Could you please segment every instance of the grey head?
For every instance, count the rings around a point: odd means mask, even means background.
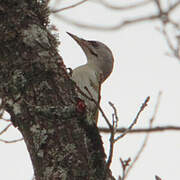
[[[102,73],[102,82],[104,82],[111,73],[113,68],[114,60],[111,50],[104,44],[98,41],[93,41],[85,40],[76,36],[77,35],[72,34],[67,32],[80,46],[83,50],[87,58],[87,64],[93,64],[97,67],[99,68],[99,69]]]

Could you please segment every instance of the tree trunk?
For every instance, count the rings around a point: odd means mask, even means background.
[[[3,108],[10,113],[13,125],[19,129],[23,136],[29,152],[34,169],[36,180],[84,180],[88,179],[95,180],[99,180],[108,179],[110,170],[106,168],[105,156],[100,135],[96,126],[88,123],[86,120],[86,109],[79,102],[75,88],[74,82],[71,81],[61,58],[57,51],[57,41],[48,29],[48,10],[44,1],[30,0],[0,0],[0,91],[0,95],[3,101]]]

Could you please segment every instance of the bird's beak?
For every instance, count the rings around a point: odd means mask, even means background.
[[[89,48],[89,42],[83,39],[78,37],[75,35],[68,32],[66,33],[69,35],[78,43],[85,53],[86,54]]]

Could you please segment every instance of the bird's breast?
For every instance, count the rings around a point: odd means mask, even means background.
[[[97,103],[99,100],[99,94],[100,86],[98,73],[92,68],[90,68],[85,65],[83,66],[81,66],[73,70],[72,77],[72,78],[76,83],[76,84],[81,90],[84,93],[90,98],[92,94],[93,99],[95,99]],[[88,108],[92,109],[97,108],[94,102],[93,102],[89,100],[81,94],[79,92],[80,98],[82,98],[88,106]],[[88,91],[84,88],[86,87],[88,90]],[[89,93],[90,91],[90,95]]]

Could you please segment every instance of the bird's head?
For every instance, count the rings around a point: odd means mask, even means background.
[[[98,41],[93,41],[85,40],[81,38],[77,37],[77,36],[70,33],[68,33],[80,46],[83,50],[87,58],[88,64],[92,64],[96,66],[100,69],[103,73],[102,81],[105,81],[108,76],[109,76],[112,71],[113,68],[114,60],[111,50],[104,44]]]

